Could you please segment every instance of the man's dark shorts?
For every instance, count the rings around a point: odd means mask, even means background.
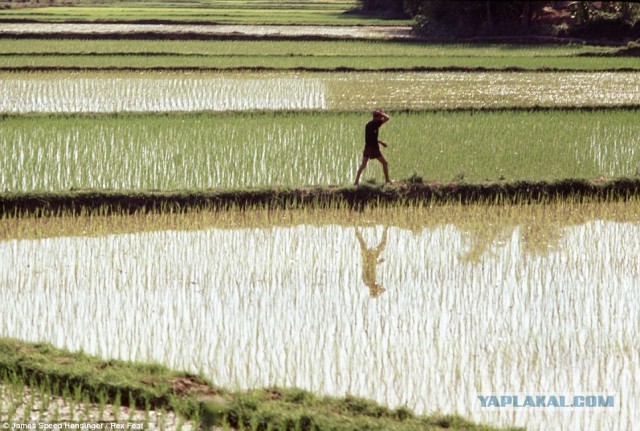
[[[363,156],[372,159],[376,159],[383,156],[382,155],[382,154],[379,148],[380,147],[373,147],[365,146],[364,153],[363,151]]]

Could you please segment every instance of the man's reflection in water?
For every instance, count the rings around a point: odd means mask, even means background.
[[[374,248],[368,248],[360,231],[356,226],[355,230],[356,236],[361,247],[362,263],[362,277],[364,284],[368,286],[372,297],[377,297],[387,289],[376,282],[376,269],[377,265],[383,263],[385,259],[378,258],[386,246],[387,236],[387,228],[385,225],[383,232],[381,242]]]

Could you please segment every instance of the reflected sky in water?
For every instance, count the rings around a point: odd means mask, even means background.
[[[171,367],[201,372],[219,386],[246,388],[273,385],[296,386],[324,394],[365,396],[394,407],[403,404],[419,413],[456,412],[478,421],[540,429],[630,429],[640,422],[639,394],[640,282],[640,226],[632,223],[593,221],[564,228],[549,247],[531,248],[524,243],[528,233],[515,226],[479,246],[477,237],[448,224],[413,231],[393,226],[308,226],[152,232],[91,237],[69,237],[0,241],[0,285],[3,314],[0,335],[32,341],[45,340],[58,346],[113,358],[160,362]],[[499,413],[480,410],[477,394],[594,392],[614,394],[619,407],[605,411],[575,412],[526,411]]]

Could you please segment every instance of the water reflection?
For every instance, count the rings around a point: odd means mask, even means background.
[[[544,253],[532,253],[525,240],[537,234],[525,224],[512,223],[513,229],[496,228],[473,259],[466,258],[474,248],[470,234],[474,225],[440,223],[414,230],[407,227],[371,225],[354,229],[354,223],[231,229],[210,228],[197,231],[170,230],[125,234],[0,241],[0,310],[0,335],[33,341],[45,340],[58,346],[108,357],[160,362],[174,368],[199,371],[221,386],[247,388],[273,385],[296,386],[324,394],[365,396],[391,406],[406,405],[419,413],[456,411],[479,421],[538,429],[631,429],[640,422],[639,351],[636,343],[640,334],[640,242],[627,240],[640,236],[640,223],[596,220],[560,227],[562,233]],[[502,413],[477,411],[477,394],[529,392],[614,392],[620,405],[610,411],[543,412],[525,411]],[[365,280],[379,286],[393,286],[374,302],[369,289],[353,289]]]
[[[368,248],[364,238],[358,227],[355,228],[356,237],[360,245],[362,260],[362,281],[370,290],[370,295],[375,298],[387,290],[377,282],[377,266],[383,263],[385,260],[379,257],[384,250],[387,242],[387,227],[385,226],[383,230],[381,241],[375,248]]]
[[[531,219],[520,224],[506,221],[499,223],[483,225],[478,223],[470,224],[459,224],[469,243],[468,249],[461,255],[461,259],[470,262],[478,262],[484,254],[491,252],[495,245],[505,245],[515,233],[519,236],[523,251],[533,255],[545,255],[560,244],[566,232],[567,226],[551,223],[544,219]]]

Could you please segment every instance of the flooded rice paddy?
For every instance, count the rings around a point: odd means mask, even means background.
[[[45,35],[53,33],[72,35],[87,35],[123,33],[128,34],[145,34],[152,33],[168,35],[193,34],[212,36],[247,36],[262,37],[266,36],[287,37],[316,37],[368,39],[412,39],[411,26],[384,26],[348,25],[330,26],[304,25],[234,25],[230,24],[208,25],[166,24],[124,24],[100,23],[96,24],[88,23],[31,23],[27,25],[21,24],[3,23],[0,34],[10,35],[31,34],[40,34]]]
[[[148,77],[144,74],[119,78],[108,75],[97,77],[84,77],[79,74],[71,77],[47,78],[25,78],[23,74],[18,78],[0,82],[7,97],[0,104],[0,112],[26,113],[30,112],[51,113],[134,112],[265,110],[299,110],[322,109],[326,106],[324,86],[317,78],[303,78],[250,75],[236,77],[215,75],[186,77],[156,75]]]
[[[316,73],[290,72],[195,72],[191,73],[153,72],[109,72],[66,72],[0,73],[0,112],[9,113],[171,112],[178,111],[273,110],[360,110],[383,106],[387,109],[435,109],[503,107],[569,106],[610,106],[640,103],[640,85],[635,72],[614,72],[581,73],[571,72],[400,72]]]
[[[370,118],[366,113],[323,112],[281,113],[260,113],[157,115],[146,114],[81,116],[9,116],[0,123],[0,191],[65,191],[70,189],[167,190],[218,188],[243,189],[249,187],[290,187],[321,186],[352,183],[361,157],[363,124]],[[390,162],[392,179],[406,179],[417,173],[429,181],[463,180],[472,182],[505,179],[512,181],[560,180],[565,178],[634,177],[640,172],[640,126],[637,110],[611,109],[596,111],[508,112],[396,113],[380,135],[389,145],[384,154]],[[378,163],[370,164],[364,172],[364,181],[385,181]]]
[[[292,213],[258,213],[249,224],[233,214],[225,225],[213,214],[201,214],[197,223],[184,214],[161,228],[148,221],[136,221],[137,228],[97,228],[88,219],[1,220],[0,279],[2,309],[7,310],[0,324],[0,336],[53,343],[57,346],[112,358],[160,362],[171,367],[201,372],[218,385],[240,389],[276,385],[302,387],[321,394],[365,396],[391,406],[405,405],[417,412],[457,412],[475,420],[504,425],[518,425],[533,429],[632,429],[638,422],[640,359],[637,343],[640,332],[640,257],[638,202],[594,205],[561,204],[526,207],[449,207],[338,214],[325,219],[316,215],[297,221]],[[479,408],[477,394],[530,393],[605,393],[615,395],[616,407],[602,410],[488,412]]]

